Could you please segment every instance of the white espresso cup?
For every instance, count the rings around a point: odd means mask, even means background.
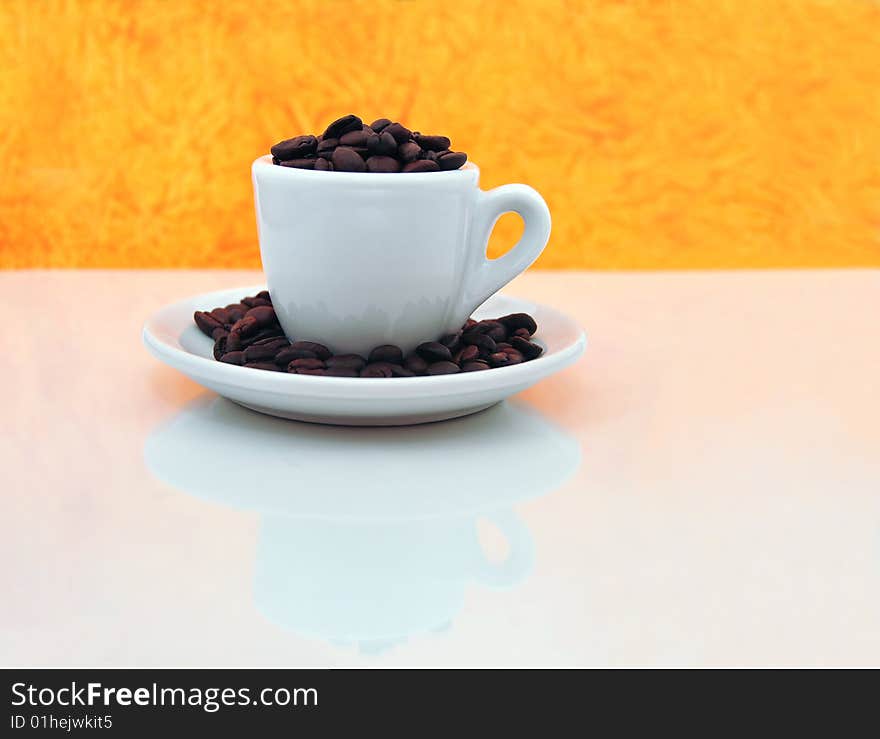
[[[257,220],[262,262],[276,314],[289,339],[322,342],[335,353],[356,353],[366,356],[376,345],[395,344],[407,354],[418,345],[459,329],[474,309],[534,262],[546,245],[551,229],[549,209],[541,196],[529,186],[511,183],[485,192],[478,187],[479,169],[470,162],[458,170],[426,173],[359,173],[312,171],[273,165],[269,155],[257,159],[252,166]],[[486,244],[496,221],[505,212],[517,212],[526,224],[520,241],[502,257],[490,261],[486,256]]]

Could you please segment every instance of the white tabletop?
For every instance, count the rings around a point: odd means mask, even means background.
[[[140,325],[154,308],[193,293],[260,282],[255,272],[12,272],[0,274],[3,325],[0,547],[0,662],[3,666],[671,665],[880,665],[880,273],[873,271],[652,274],[529,273],[507,291],[560,307],[583,323],[591,341],[580,363],[501,406],[469,419],[406,429],[339,429],[268,419],[217,398],[150,357],[140,344]]]

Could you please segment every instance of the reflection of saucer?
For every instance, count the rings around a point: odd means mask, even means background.
[[[474,313],[477,318],[524,312],[534,315],[539,325],[538,339],[545,347],[544,355],[535,360],[517,365],[485,371],[433,377],[399,378],[394,380],[306,376],[254,370],[213,361],[211,341],[197,330],[192,321],[193,312],[235,302],[244,294],[252,294],[261,287],[243,287],[193,297],[162,308],[146,322],[143,332],[144,343],[157,358],[182,372],[200,384],[238,403],[267,414],[301,420],[343,425],[403,425],[453,418],[481,410],[523,390],[576,361],[585,348],[584,332],[571,319],[551,308],[499,294],[492,297]]]
[[[250,412],[225,400],[211,397],[197,400],[152,434],[145,446],[146,465],[160,479],[199,498],[263,513],[254,567],[253,596],[259,610],[275,624],[337,643],[357,643],[363,651],[378,652],[415,634],[440,630],[451,622],[462,606],[468,582],[507,588],[522,580],[531,569],[535,551],[529,531],[511,509],[515,503],[553,491],[574,473],[580,461],[580,445],[526,406],[505,403],[467,418],[416,427],[367,429],[295,424]],[[502,562],[489,561],[477,537],[477,518],[493,523],[507,542],[508,554]]]
[[[466,515],[508,507],[518,501],[539,496],[559,487],[579,467],[580,448],[577,442],[524,404],[504,403],[477,415],[441,423],[405,428],[348,428],[290,423],[250,412],[220,398],[199,398],[151,435],[145,446],[146,465],[158,478],[190,494],[235,507],[302,517],[360,521],[382,521]]]

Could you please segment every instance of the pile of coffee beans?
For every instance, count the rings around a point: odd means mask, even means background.
[[[511,314],[496,319],[476,321],[469,318],[460,330],[420,345],[409,356],[404,356],[400,348],[393,345],[377,346],[365,357],[355,354],[333,355],[327,347],[311,341],[288,341],[278,321],[268,292],[264,291],[254,296],[242,298],[240,302],[216,308],[208,312],[195,311],[194,320],[199,329],[214,340],[213,358],[222,362],[262,370],[321,376],[385,378],[439,375],[478,371],[518,364],[539,357],[544,349],[530,339],[538,328],[535,320],[526,313]]]
[[[401,124],[382,117],[367,125],[356,115],[347,115],[332,122],[321,135],[302,135],[276,143],[271,149],[274,164],[287,167],[325,171],[388,173],[434,172],[459,169],[467,160],[467,154],[450,150],[450,139],[444,136],[428,135],[412,131]]]

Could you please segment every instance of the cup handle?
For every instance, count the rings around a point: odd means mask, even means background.
[[[509,552],[507,559],[498,564],[494,564],[485,559],[484,553],[474,574],[477,580],[492,587],[508,587],[518,582],[530,572],[534,561],[534,542],[528,529],[513,511],[498,511],[483,516],[496,525],[508,540]]]
[[[531,187],[520,184],[509,184],[486,191],[479,190],[476,204],[472,235],[475,260],[471,272],[470,286],[466,294],[467,308],[471,311],[526,269],[536,260],[546,246],[551,231],[551,219],[549,210],[542,196]],[[520,215],[524,222],[524,233],[515,246],[498,259],[487,259],[486,248],[492,230],[499,217],[508,212],[514,212]]]

